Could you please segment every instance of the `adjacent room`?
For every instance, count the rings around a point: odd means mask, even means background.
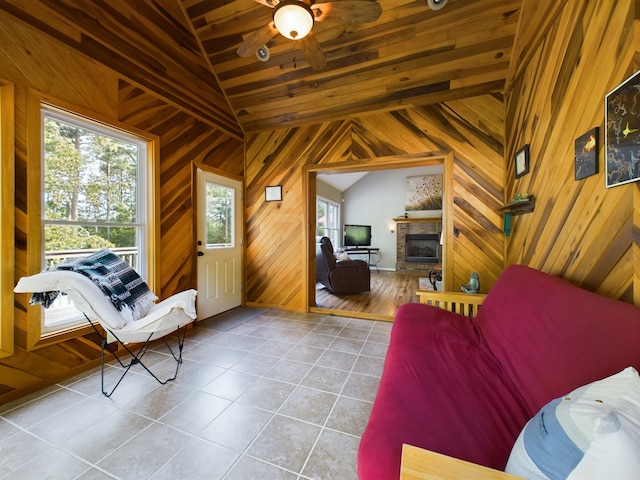
[[[83,1],[1,0],[0,9],[0,478],[141,479],[177,478],[299,480],[381,480],[430,477],[435,464],[461,479],[466,468],[504,470],[520,433],[547,403],[606,378],[636,392],[635,321],[640,303],[640,136],[640,7],[637,1],[555,0],[227,0],[89,0]],[[507,410],[494,451],[485,440],[453,442],[419,423],[451,418],[456,431],[475,436],[476,414],[485,419]],[[525,348],[544,331],[561,331],[543,348]],[[579,358],[580,367],[549,368],[549,364]],[[494,403],[475,396],[493,390],[505,393]],[[427,397],[432,416],[419,415]],[[619,443],[635,452],[632,440]]]
[[[336,258],[361,260],[366,262],[370,271],[368,287],[360,292],[333,292],[319,281],[316,286],[315,297],[309,305],[319,308],[378,315],[383,319],[392,319],[399,304],[418,300],[414,290],[419,289],[421,278],[423,283],[428,281],[430,272],[434,283],[436,275],[443,276],[442,269],[444,247],[443,234],[442,184],[438,182],[436,189],[440,194],[440,203],[433,205],[412,205],[411,200],[421,189],[426,190],[425,181],[442,181],[442,165],[348,173],[321,174],[317,175],[316,237],[329,236]],[[407,232],[418,249],[423,242],[425,250],[406,253]],[[429,239],[422,239],[421,235],[428,235]],[[441,289],[441,278],[438,284]]]

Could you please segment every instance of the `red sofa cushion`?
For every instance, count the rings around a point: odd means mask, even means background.
[[[511,383],[475,332],[473,323],[466,317],[419,303],[399,306],[392,329],[389,349],[385,361],[383,373],[368,425],[362,437],[358,455],[358,473],[361,480],[390,480],[399,477],[402,444],[406,443],[495,468],[504,469],[513,444],[521,429],[530,417],[517,396],[513,394]]]
[[[483,304],[475,321],[486,344],[520,393],[531,417],[549,401],[581,386],[614,374],[631,365],[640,370],[640,308],[583,290],[564,280],[524,266],[512,265],[503,272]]]

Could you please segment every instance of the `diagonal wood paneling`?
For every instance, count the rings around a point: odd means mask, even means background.
[[[501,217],[496,212],[503,196],[501,184],[502,168],[502,145],[497,129],[484,127],[491,122],[482,120],[483,113],[500,128],[502,124],[502,102],[500,96],[486,95],[485,96],[399,112],[362,116],[369,134],[381,143],[377,150],[393,149],[395,153],[416,153],[420,151],[452,151],[454,156],[453,209],[453,228],[460,232],[453,244],[454,253],[452,279],[453,287],[468,282],[470,273],[475,270],[481,275],[483,291],[488,291],[502,270],[503,254],[503,238],[501,230]],[[481,104],[483,109],[475,110]]]
[[[503,257],[503,240],[500,215],[495,212],[502,203],[502,154],[503,108],[501,95],[487,95],[435,106],[357,116],[351,119],[248,135],[246,159],[247,205],[247,299],[250,303],[296,310],[306,310],[301,292],[305,289],[305,220],[301,206],[305,204],[302,170],[303,165],[327,165],[348,161],[354,165],[361,164],[364,169],[379,157],[430,152],[452,151],[454,155],[454,226],[461,232],[454,242],[454,261],[453,284],[467,283],[471,271],[478,271],[483,279],[483,292],[489,289],[502,269]],[[264,203],[264,185],[283,184],[283,202]]]
[[[605,189],[603,155],[604,95],[640,66],[633,58],[638,55],[638,19],[637,2],[626,0],[614,3],[577,0],[562,2],[524,0],[522,14],[522,27],[517,38],[514,54],[523,61],[512,65],[507,96],[507,160],[524,144],[531,144],[531,172],[517,181],[513,177],[513,162],[507,161],[507,192],[509,198],[520,191],[536,195],[536,210],[532,213],[515,218],[512,235],[507,244],[507,263],[523,263],[565,278],[576,284],[609,296],[631,302],[640,298],[637,276],[640,266],[635,257],[638,201],[637,183]],[[574,181],[574,140],[595,126],[600,127],[600,173],[579,181]]]
[[[379,0],[383,14],[373,23],[352,25],[336,23],[327,13],[327,20],[315,23],[313,31],[327,57],[327,67],[321,71],[313,71],[295,42],[278,35],[266,43],[272,53],[269,61],[262,63],[253,56],[241,58],[235,53],[243,39],[269,22],[272,10],[257,2],[234,0],[227,2],[212,2],[204,0],[182,0],[189,18],[239,122],[247,132],[335,120],[370,111],[398,110],[484,94],[503,87],[508,72],[512,46],[518,22],[521,0],[496,2],[491,0],[449,0],[445,8],[436,12],[429,9],[425,2],[407,2],[403,0]]]
[[[161,289],[157,293],[162,299],[182,290],[194,287],[194,272],[193,205],[191,195],[192,162],[196,161],[242,177],[244,149],[242,142],[171,106],[154,96],[125,82],[120,83],[119,120],[158,136],[160,143],[160,191],[161,281]]]
[[[16,21],[5,13],[0,11],[0,68],[5,81],[15,82],[15,279],[32,272],[34,260],[27,255],[36,239],[28,234],[35,220],[29,218],[29,203],[39,199],[28,196],[28,156],[35,153],[28,151],[28,122],[34,122],[27,107],[27,99],[33,89],[60,100],[156,135],[160,143],[160,231],[162,236],[160,250],[160,287],[155,289],[159,296],[165,297],[179,290],[193,286],[193,256],[191,182],[191,162],[196,161],[225,170],[236,175],[242,174],[244,149],[242,141],[169,104],[160,96],[150,94],[120,78],[117,73],[53,40],[34,29]],[[93,334],[72,338],[31,350],[26,350],[29,325],[27,314],[33,307],[28,306],[28,294],[15,295],[15,341],[14,354],[0,360],[0,403],[80,372],[99,362],[100,350]]]
[[[111,68],[138,85],[154,92],[168,103],[188,111],[194,116],[240,140],[242,133],[215,76],[201,53],[199,44],[186,21],[180,4],[168,0],[123,2],[85,1],[80,4],[72,0],[33,0],[26,2],[19,0],[0,0],[0,9],[37,28],[63,43]]]
[[[246,147],[246,168],[245,172],[246,192],[245,203],[247,246],[246,257],[246,294],[248,303],[274,306],[294,310],[304,310],[305,259],[303,206],[305,202],[302,190],[302,166],[328,157],[338,162],[349,158],[350,130],[347,122],[328,123],[292,129],[282,129],[267,133],[250,135]],[[283,185],[283,202],[264,202],[264,187],[270,185]]]

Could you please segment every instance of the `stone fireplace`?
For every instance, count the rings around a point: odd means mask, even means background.
[[[397,247],[396,270],[408,273],[425,274],[436,266],[440,266],[442,262],[442,245],[440,245],[440,236],[442,229],[441,219],[419,219],[397,219],[397,237]]]

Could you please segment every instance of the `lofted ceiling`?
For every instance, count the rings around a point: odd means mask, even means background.
[[[315,23],[312,33],[319,42],[326,58],[326,67],[321,70],[312,69],[297,42],[277,35],[267,42],[270,59],[263,63],[254,54],[244,58],[235,53],[247,36],[271,22],[272,9],[253,0],[0,0],[0,9],[109,66],[140,87],[152,89],[171,103],[188,110],[197,117],[235,137],[242,138],[245,133],[337,119],[371,111],[403,109],[489,93],[502,93],[508,73],[521,0],[451,0],[439,11],[430,10],[426,0],[378,0],[383,11],[374,23],[348,24],[331,21],[330,11],[325,21]]]
[[[271,59],[263,63],[255,57],[241,58],[235,53],[244,38],[271,21],[272,9],[252,0],[211,1],[207,0],[184,0],[183,4],[210,63],[242,127],[247,131],[259,130],[344,117],[372,110],[390,110],[499,91],[505,86],[521,0],[451,0],[439,11],[430,10],[426,0],[379,0],[383,14],[373,23],[351,25],[332,22],[329,14],[324,22],[315,22],[313,32],[326,55],[327,65],[322,71],[313,71],[297,43],[277,34],[268,44]]]

